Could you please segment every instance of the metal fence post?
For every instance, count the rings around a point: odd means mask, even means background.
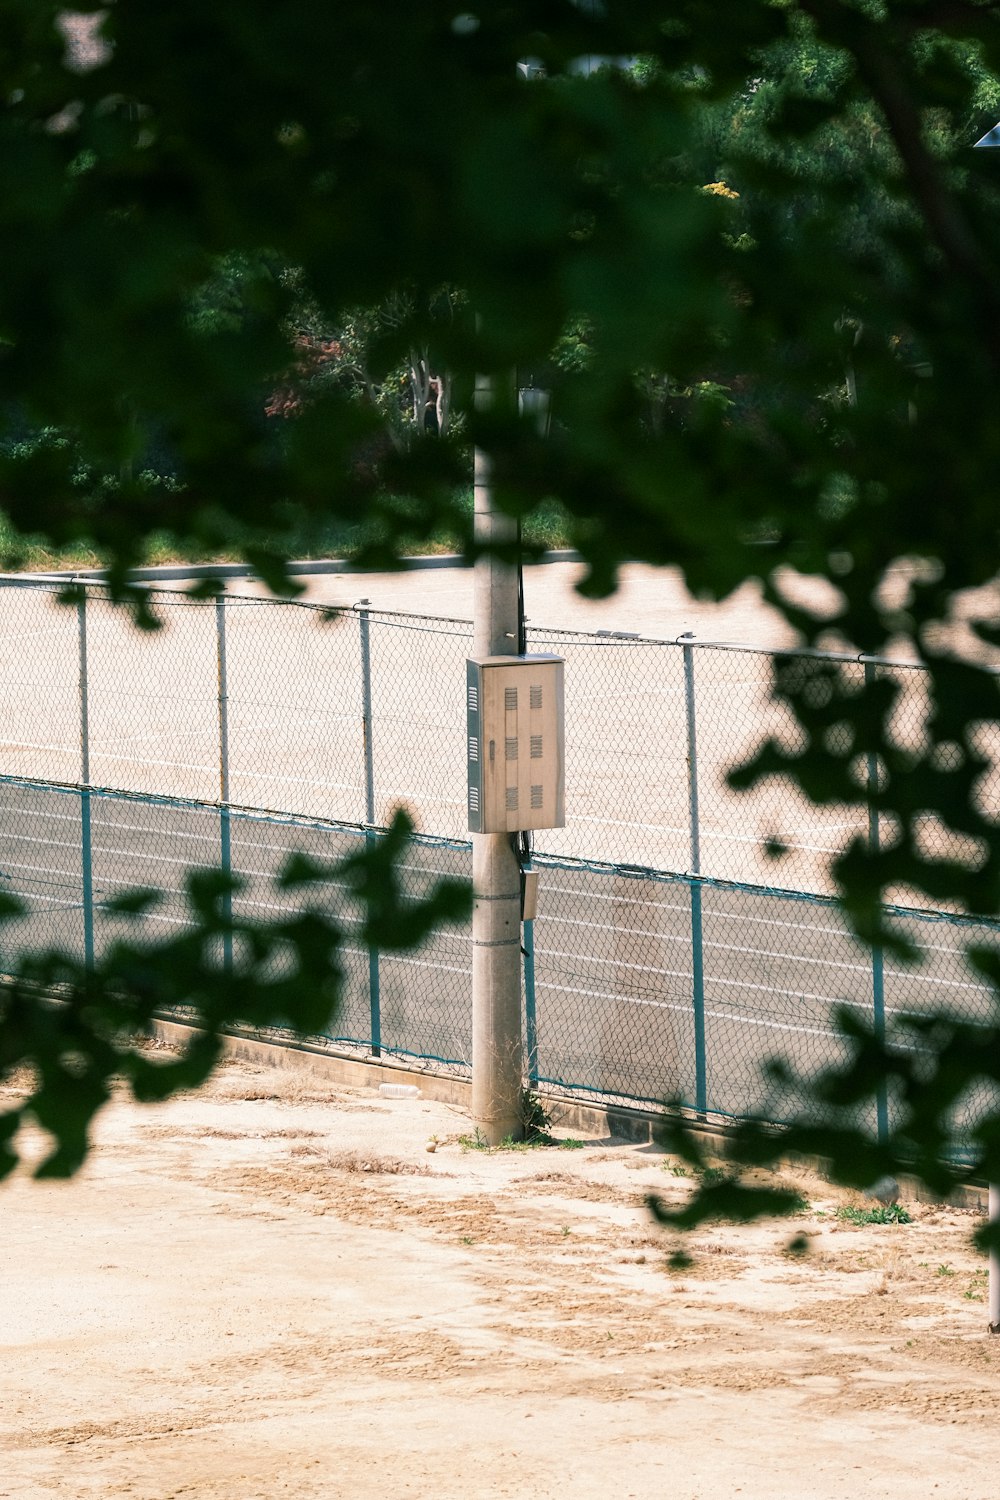
[[[220,592],[216,597],[217,687],[218,697],[220,829],[220,864],[222,872],[227,876],[232,874],[228,703],[228,689],[226,625],[226,597]],[[223,967],[226,974],[232,973],[233,956],[232,933],[227,929],[223,937]],[[223,897],[223,912],[229,930],[232,921],[232,894],[228,890]]]
[[[873,1028],[878,1041],[884,1044],[885,1038],[884,958],[882,945],[872,945]],[[880,824],[877,804],[878,782],[878,761],[874,751],[869,751],[867,758],[868,839],[870,852],[877,856],[880,848]],[[878,1142],[882,1143],[888,1138],[888,1098],[884,1080],[878,1087],[876,1095],[876,1129]],[[875,665],[867,660],[864,664],[864,680],[866,693],[873,691],[875,680]]]
[[[85,587],[81,585],[77,608],[79,649],[80,762],[81,802],[81,869],[84,959],[87,970],[92,970],[94,965],[93,853],[92,840],[89,742],[89,692],[87,614],[87,596]]]
[[[534,919],[525,919],[522,924],[522,947],[525,1001],[525,1037],[528,1087],[533,1090],[538,1086],[538,1051],[536,994],[534,928]]]
[[[365,805],[366,845],[371,846],[377,838],[375,827],[375,799],[372,720],[372,695],[369,599],[358,601],[361,659]],[[378,948],[370,944],[368,950],[371,1055],[378,1058],[381,1054],[380,960]]]
[[[700,881],[700,834],[695,691],[693,649],[689,644],[683,644],[686,713],[690,835],[690,873],[695,878],[690,881],[692,956],[692,989],[695,1057],[695,1098],[697,1113],[707,1114],[707,1078],[702,911],[702,893]],[[678,638],[684,642],[691,637],[691,632]]]

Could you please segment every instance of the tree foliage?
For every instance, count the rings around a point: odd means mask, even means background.
[[[829,661],[781,667],[775,686],[802,726],[800,749],[764,743],[735,779],[792,778],[818,801],[859,802],[869,756],[880,764],[878,809],[894,831],[877,854],[852,845],[835,871],[859,932],[889,942],[879,914],[886,889],[990,914],[1000,906],[1000,860],[990,727],[998,718],[993,605],[975,622],[973,646],[961,649],[951,628],[963,591],[996,580],[1000,429],[991,410],[1000,364],[1000,162],[969,145],[1000,113],[1000,13],[989,0],[607,0],[507,0],[461,14],[453,4],[325,6],[265,0],[79,3],[73,17],[43,0],[7,0],[0,123],[0,415],[0,502],[16,525],[60,543],[87,536],[105,550],[120,593],[151,530],[208,550],[237,534],[270,581],[281,583],[280,534],[303,517],[374,525],[382,558],[389,538],[467,524],[454,502],[470,439],[491,453],[499,502],[519,517],[558,499],[597,594],[610,590],[624,559],[680,565],[694,591],[718,598],[752,575],[808,642],[876,653],[906,642],[928,668],[929,709],[919,747],[897,742],[892,684],[860,698]],[[556,419],[548,442],[518,417],[513,397],[481,412],[469,400],[477,371],[508,391],[511,368],[552,371]],[[788,569],[832,579],[837,602],[820,617],[797,608],[787,588]],[[430,375],[447,382],[465,431],[426,432]],[[928,859],[919,833],[929,811],[952,836],[946,855]],[[151,449],[169,456],[170,485],[140,481]],[[404,442],[399,372],[415,403]],[[1000,1174],[996,1140],[979,1165]],[[587,70],[594,56],[630,63]],[[80,485],[80,470],[115,481]]]

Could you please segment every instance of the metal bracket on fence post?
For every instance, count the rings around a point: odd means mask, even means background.
[[[229,876],[232,871],[229,754],[228,690],[226,646],[226,629],[225,594],[219,593],[216,598],[217,664],[219,744],[220,840],[220,863],[223,873]],[[232,933],[228,930],[223,936],[223,967],[226,974],[231,974],[233,961]],[[223,911],[228,928],[232,921],[232,895],[228,890],[223,898]]]
[[[702,895],[700,882],[696,878],[690,882],[692,950],[692,983],[695,1065],[695,1098],[697,1113],[707,1115],[707,1060],[706,1053]],[[694,877],[700,876],[700,836],[693,648],[688,644],[683,644],[687,737],[690,835],[690,871]]]
[[[87,596],[82,584],[78,603],[80,738],[81,827],[81,869],[84,957],[85,965],[88,971],[94,969],[94,948],[93,858],[92,841],[89,746],[89,693],[87,615]]]
[[[884,952],[882,945],[872,945],[873,1028],[880,1045],[885,1043]],[[867,760],[868,840],[871,853],[877,855],[880,848],[880,827],[877,803],[878,781],[878,764],[875,752],[869,752]],[[888,1098],[884,1082],[879,1085],[876,1095],[876,1129],[878,1142],[882,1143],[888,1138]],[[875,677],[875,665],[869,661],[864,663],[864,679],[866,692],[872,692]]]
[[[362,710],[364,761],[366,842],[369,846],[378,838],[374,828],[375,818],[374,762],[373,757],[371,659],[369,599],[359,600],[359,615],[362,685]],[[371,1047],[371,1056],[381,1057],[380,965],[378,949],[370,944],[368,951]]]

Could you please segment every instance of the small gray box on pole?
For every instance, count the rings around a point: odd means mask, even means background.
[[[467,669],[468,828],[476,833],[500,833],[565,826],[564,768],[564,660],[556,655],[494,656],[468,659]]]

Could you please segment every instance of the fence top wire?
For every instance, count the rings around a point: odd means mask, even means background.
[[[842,912],[843,904],[839,897],[814,893],[796,889],[735,880],[687,872],[677,872],[622,863],[598,861],[579,857],[551,855],[536,850],[532,855],[532,864],[539,868],[589,873],[599,876],[639,880],[662,885],[676,885],[814,906]],[[910,907],[887,902],[883,908],[887,915],[923,923],[939,923],[954,927],[985,929],[1000,933],[1000,917],[943,912],[928,908]]]
[[[384,825],[341,820],[197,798],[165,793],[151,793],[78,782],[65,782],[5,774],[0,774],[0,786],[9,786],[78,799],[85,794],[88,798],[152,807],[164,807],[197,813],[219,814],[224,811],[235,820],[351,834],[364,838],[373,833],[382,834],[386,832]],[[427,834],[413,829],[408,838],[416,845],[465,851],[471,851],[471,841],[442,835]]]
[[[632,646],[663,648],[684,648],[777,658],[804,658],[919,672],[927,670],[920,661],[891,658],[863,652],[822,650],[808,647],[763,647],[738,642],[701,639],[688,632],[674,637],[648,637],[632,632],[605,630],[590,632],[556,626],[543,626],[529,619],[526,623],[528,635],[536,640],[550,639],[580,646],[623,649]],[[289,608],[306,611],[331,620],[364,614],[373,622],[434,634],[471,635],[474,622],[464,619],[372,607],[366,598],[347,605],[232,593],[227,589],[212,597],[196,596],[151,582],[135,585],[149,596],[153,603],[165,608],[211,609],[219,597],[232,606],[260,608]],[[0,588],[19,588],[39,590],[57,596],[69,590],[84,592],[87,596],[110,601],[110,587],[91,578],[43,575],[0,574]],[[1000,676],[1000,667],[983,664],[979,669],[988,675]],[[442,630],[442,626],[463,628]]]

